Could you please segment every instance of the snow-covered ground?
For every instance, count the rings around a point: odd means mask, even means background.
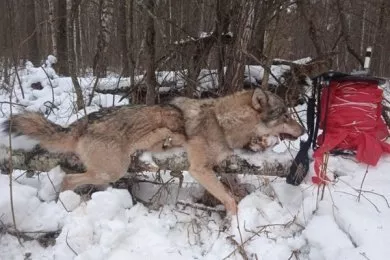
[[[22,233],[22,247],[18,242],[17,237],[4,231],[12,231],[12,218],[8,175],[0,175],[0,259],[116,259],[246,259],[285,260],[289,259],[326,260],[387,260],[390,255],[390,171],[390,155],[382,157],[377,167],[368,167],[355,161],[353,157],[330,157],[328,171],[339,176],[333,184],[327,186],[321,199],[322,190],[311,183],[312,169],[304,182],[298,188],[287,184],[283,178],[247,175],[243,172],[239,177],[242,183],[250,184],[252,192],[240,202],[238,216],[224,219],[217,212],[169,203],[155,211],[139,203],[135,204],[127,190],[109,188],[103,191],[93,193],[91,199],[83,198],[71,191],[62,192],[57,203],[51,182],[59,186],[64,173],[57,167],[38,176],[28,177],[19,169],[13,172],[13,203],[17,227]],[[24,105],[26,109],[46,111],[50,120],[66,126],[83,114],[74,114],[73,104],[75,97],[70,79],[52,76],[53,92],[47,79],[43,82],[44,90],[33,90],[27,86],[39,69],[31,68],[22,77],[25,99],[22,98],[20,89],[17,85],[11,101]],[[253,163],[259,163],[264,160],[287,160],[292,157],[287,149],[281,149],[256,155],[240,154]],[[118,105],[119,96],[97,94],[87,112],[95,111],[101,106]],[[26,237],[36,237],[48,232],[60,232],[54,242],[44,247],[35,240],[26,241]],[[93,78],[79,79],[87,97],[93,84]],[[200,189],[186,172],[184,189],[194,185],[193,196]],[[0,103],[3,120],[10,114],[9,103]],[[9,102],[9,95],[4,92],[0,94],[0,102]],[[48,107],[53,99],[56,106],[51,112]],[[14,113],[20,109],[20,105],[13,105]],[[22,146],[16,139],[14,144]]]

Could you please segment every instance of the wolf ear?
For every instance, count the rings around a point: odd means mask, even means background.
[[[252,96],[252,104],[253,108],[259,111],[267,107],[268,101],[268,96],[266,92],[260,88],[256,88]]]

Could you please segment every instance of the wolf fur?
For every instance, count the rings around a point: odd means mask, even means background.
[[[298,138],[304,131],[301,125],[291,118],[283,101],[277,96],[267,91],[258,89],[243,91],[223,97],[212,99],[193,99],[182,97],[176,98],[167,105],[162,105],[114,108],[93,113],[65,128],[48,121],[39,113],[29,112],[12,116],[4,125],[4,131],[8,130],[17,135],[26,135],[38,140],[44,148],[54,151],[77,153],[87,168],[87,172],[80,174],[69,174],[64,178],[62,189],[73,189],[82,184],[103,184],[117,180],[124,175],[130,162],[130,156],[138,150],[151,151],[158,151],[168,147],[185,147],[190,165],[189,173],[214,196],[223,203],[228,212],[235,214],[237,210],[236,201],[220,182],[213,171],[213,167],[232,153],[233,149],[246,147],[256,136],[277,135],[286,135],[292,138]]]

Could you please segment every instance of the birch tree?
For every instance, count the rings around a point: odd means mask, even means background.
[[[72,83],[73,83],[76,95],[76,105],[78,110],[83,109],[85,105],[81,88],[77,78],[76,55],[74,45],[74,24],[76,16],[77,16],[78,8],[82,0],[70,0],[69,3],[69,7],[68,30],[68,58],[69,70],[71,75]]]
[[[54,56],[57,56],[57,48],[56,29],[55,11],[54,6],[54,0],[48,0],[49,12],[49,21],[50,29],[51,45],[52,49],[51,51]]]
[[[95,76],[99,77],[105,77],[107,72],[107,58],[108,50],[111,38],[112,25],[113,15],[113,0],[99,0],[99,7],[100,15],[99,24],[99,28],[97,40],[97,47],[93,62],[93,72]]]

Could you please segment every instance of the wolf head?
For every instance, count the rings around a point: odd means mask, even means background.
[[[293,119],[288,111],[287,107],[281,98],[274,94],[268,91],[265,91],[259,88],[256,88],[252,96],[252,107],[261,113],[261,119],[259,123],[256,128],[256,134],[260,136],[267,135],[278,135],[282,139],[296,139],[300,136],[305,132],[304,128],[295,120]]]

